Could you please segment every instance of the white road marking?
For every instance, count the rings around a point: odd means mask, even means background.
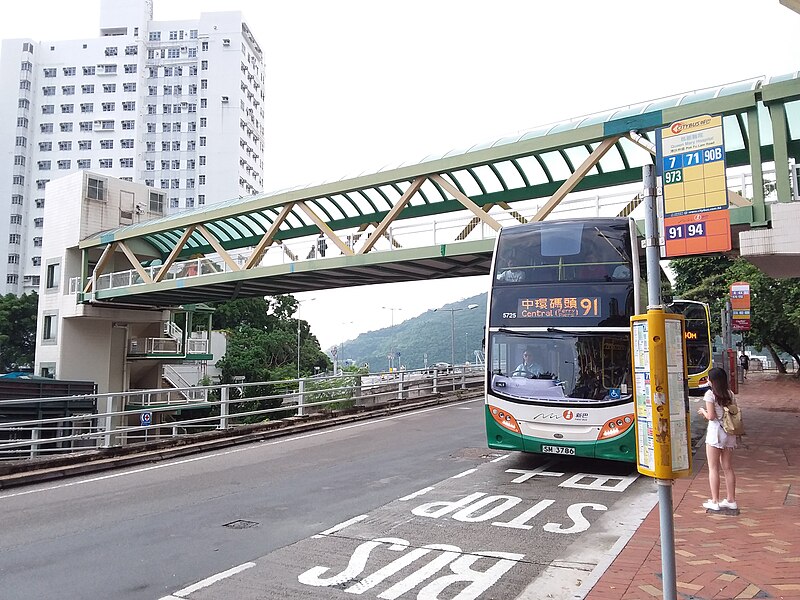
[[[405,496],[398,499],[400,501],[405,501],[410,500],[423,495],[436,488],[434,486],[430,486],[417,491]]]
[[[182,599],[194,592],[214,584],[222,580],[255,566],[255,562],[247,562],[217,574],[211,576],[195,583],[174,593],[170,596],[163,597],[159,600],[171,600],[175,598]]]
[[[456,475],[451,477],[451,479],[456,479],[464,477],[473,473],[477,470],[476,468],[472,468],[462,472]]]
[[[241,452],[250,451],[261,448],[265,445],[275,445],[338,432],[371,424],[389,421],[438,410],[456,407],[460,405],[478,401],[483,402],[482,397],[457,403],[439,406],[382,418],[369,420],[315,432],[247,445],[242,447],[216,453],[168,462],[111,474],[30,490],[0,495],[0,500],[61,489],[156,470],[229,455]]]
[[[368,515],[364,514],[352,518],[324,531],[312,536],[312,539],[318,539],[337,532],[347,527],[352,524],[362,521],[368,518]]]
[[[473,408],[469,407],[458,407],[459,410],[470,410]]]
[[[491,460],[490,462],[492,463],[496,463],[508,458],[509,456],[510,458],[511,454],[507,454],[500,456]]]

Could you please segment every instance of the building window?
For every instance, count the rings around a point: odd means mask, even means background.
[[[67,86],[62,86],[62,94],[65,95],[74,95],[75,93],[75,87],[74,85],[71,85]]]
[[[155,170],[155,161],[153,160],[148,160],[146,161],[145,162],[145,170],[150,171]]]
[[[207,60],[203,60],[202,62],[201,60],[201,70],[208,70],[208,62]]]
[[[50,104],[48,105],[43,105],[42,108],[42,114],[54,114],[54,105]]]
[[[62,113],[73,113],[74,111],[74,105],[72,104],[62,104],[60,108]]]
[[[51,166],[51,161],[47,160],[40,160],[42,161],[38,161],[38,166],[39,170],[50,170]]]
[[[209,43],[207,41],[203,41],[202,43],[201,41],[201,50],[204,51],[208,51],[209,47]]]
[[[180,52],[179,48],[175,47],[167,49],[167,58],[180,58]]]
[[[92,84],[85,84],[81,86],[82,95],[83,94],[93,94],[94,92],[94,85]]]
[[[39,145],[39,150],[44,152],[53,150],[52,149],[52,142],[40,142]]]
[[[37,228],[43,228],[43,217],[38,217],[34,219],[34,227]]]
[[[205,166],[207,158],[206,155],[200,155],[199,158],[199,163],[201,166]]]
[[[10,224],[15,225],[21,225],[22,223],[22,215],[18,214],[14,214],[10,215]]]
[[[15,141],[15,146],[18,147],[26,147],[27,145],[27,138],[23,136],[16,136]]]
[[[56,77],[57,75],[57,69],[55,68],[46,68],[43,70],[44,76],[45,78],[49,78]]]
[[[36,181],[37,189],[40,190],[44,190],[46,186],[46,185],[49,181],[49,179],[41,179],[43,180],[38,180]]]
[[[190,151],[194,151],[196,145],[195,140],[188,140],[187,143],[187,150]]]
[[[206,79],[201,79],[201,83],[200,87],[203,91],[204,90],[208,89],[208,80]]]
[[[203,109],[207,108],[207,99],[203,98],[200,102],[200,108],[204,108]]]
[[[81,150],[91,150],[92,146],[92,142],[89,140],[82,140],[78,141],[78,149]]]
[[[164,85],[163,88],[163,95],[172,95],[172,86],[170,85]]]
[[[195,84],[190,84],[188,87],[188,94],[191,95],[196,95],[197,93],[197,85]]]
[[[92,131],[93,129],[93,124],[90,120],[85,122],[80,122],[79,125],[79,130],[83,132]],[[85,148],[80,148],[83,149],[91,149],[91,142],[89,142],[89,146]]]
[[[169,32],[169,39],[170,41],[174,41],[178,39],[178,34],[177,30],[175,30]]]
[[[187,178],[186,183],[186,188],[189,189],[193,189],[195,186],[195,180],[192,178]]]
[[[165,114],[171,114],[172,109],[172,105],[170,104],[163,104],[162,107],[162,113]]]
[[[108,83],[110,84],[103,84],[103,92],[106,93],[115,93],[116,89],[116,84],[112,83]]]
[[[95,75],[96,71],[96,67],[94,66],[84,66],[82,67],[83,75],[87,76],[94,75]]]
[[[13,233],[9,234],[9,244],[12,244],[17,245],[21,243],[21,234],[16,233]]]
[[[156,105],[152,104],[149,104],[148,107],[148,113],[149,115],[153,115],[157,113],[157,109]]]
[[[150,31],[149,34],[149,41],[160,41],[161,39],[161,32],[159,31]]]
[[[125,168],[131,168],[135,165],[134,164],[133,158],[121,158],[120,161],[120,167]]]
[[[163,170],[168,170],[170,167],[170,161],[168,160],[161,160],[161,167],[159,167]]]
[[[26,157],[22,155],[16,155],[14,158],[14,165],[17,166],[24,166],[26,163]]]
[[[36,267],[40,266],[41,264],[41,257],[39,256],[35,256],[31,258],[32,262],[32,265]]]
[[[118,52],[118,51],[117,47],[106,47],[105,50],[105,56],[117,56]]]
[[[171,168],[174,170],[179,170],[180,168],[180,160],[172,160],[171,163]]]
[[[28,80],[21,80],[19,85],[19,89],[21,90],[25,90],[27,91],[31,89],[31,82]]]
[[[137,71],[137,65],[135,64],[125,64],[124,67],[124,73],[130,74],[138,72]]]
[[[102,168],[112,168],[113,166],[113,161],[114,160],[106,158],[108,159],[100,159],[99,162],[99,167]]]
[[[130,149],[134,148],[134,140],[132,139],[121,139],[120,142],[121,148],[126,149]]]
[[[162,132],[170,132],[171,130],[171,124],[169,123],[163,123],[162,126]]]
[[[45,208],[44,207],[45,203],[45,199],[43,198],[36,198],[35,201],[35,205],[37,209]]]
[[[116,74],[117,70],[117,65],[111,65],[108,64],[104,65],[100,65],[101,69],[102,69],[102,73],[107,74]]]
[[[187,161],[186,166],[187,170],[194,170],[195,168],[195,160],[193,159],[187,159]]]
[[[8,264],[19,264],[20,256],[19,254],[9,254],[8,257]]]
[[[177,141],[173,141],[171,145],[171,149],[174,151],[180,151],[181,147],[180,146],[180,141],[176,140]]]
[[[59,151],[70,151],[72,148],[72,142],[70,141],[62,141],[60,142],[59,143]]]
[[[160,188],[163,189],[168,189],[169,187],[169,180],[167,179],[161,179],[160,182]]]
[[[171,188],[176,189],[180,188],[180,180],[178,179],[172,179],[171,182]]]
[[[24,185],[25,180],[24,176],[20,175],[13,175],[12,178],[12,183],[15,185]]]
[[[121,121],[121,126],[123,130],[133,130],[135,126],[135,121],[131,120],[125,120]]]
[[[73,130],[73,123],[69,122],[64,122],[60,123],[60,131],[63,132],[72,132]]]
[[[193,208],[194,206],[194,198],[192,197],[188,197],[186,198],[186,202],[185,204],[186,208]]]
[[[164,194],[152,191],[151,191],[149,195],[149,211],[152,213],[162,214],[164,209]]]
[[[7,275],[7,284],[12,284],[16,285],[18,282],[18,275],[14,274],[11,274]]]
[[[207,138],[204,136],[200,136],[199,141],[199,145],[202,147],[206,146],[206,144]]]
[[[179,208],[179,200],[177,197],[174,197],[170,198],[170,208]]]
[[[18,101],[18,108],[25,109],[29,109],[30,107],[30,102],[28,99],[24,98],[19,98]]]
[[[123,83],[123,91],[126,92],[135,92],[136,90],[136,83],[134,82],[130,82],[126,83]]]
[[[101,121],[100,125],[102,130],[113,130],[114,128],[114,121],[112,120],[103,120],[105,121]],[[123,123],[124,125],[124,120]]]
[[[100,145],[101,149],[113,149],[114,141],[113,139],[104,139],[106,140],[101,140]]]
[[[77,160],[77,167],[80,169],[90,169],[91,167],[91,160],[89,159],[81,159]]]
[[[42,237],[34,237],[33,239],[33,243],[34,247],[41,247],[42,245]]]
[[[75,76],[76,74],[76,67],[65,67],[61,70],[63,70],[63,75],[66,76]]]
[[[152,96],[153,96],[157,95],[158,91],[157,90],[157,86],[148,86],[148,94]]]
[[[188,58],[196,58],[197,56],[197,48],[195,47],[190,47],[188,50]]]
[[[40,124],[40,129],[41,133],[53,133],[53,123],[44,123]]]
[[[105,201],[105,181],[100,179],[89,177],[87,181],[87,198],[100,201]]]
[[[14,194],[13,196],[12,194],[11,201],[12,205],[22,205],[23,203],[23,196],[18,194]]]
[[[55,94],[55,86],[43,86],[42,91],[44,96],[54,96]]]
[[[126,102],[122,102],[122,107],[123,111],[134,111],[135,109],[135,102],[133,101],[124,101]]]
[[[138,47],[135,45],[129,45],[131,46],[126,46],[125,51],[125,55],[129,56],[138,54]]]
[[[206,181],[206,176],[204,175],[199,175],[198,178],[198,183],[201,185],[205,185]]]
[[[205,203],[205,195],[201,194],[202,195],[198,195],[198,205],[204,205]]]
[[[152,179],[145,179],[145,185],[151,187],[153,187],[154,183],[154,180]]]
[[[201,117],[200,120],[200,127],[203,128],[207,126],[207,118],[205,117]]]
[[[81,112],[84,113],[89,113],[93,112],[93,103],[83,103],[79,106],[81,106]]]
[[[146,151],[149,152],[155,152],[156,148],[155,143],[154,141],[150,141],[146,142]]]
[[[43,341],[53,341],[56,339],[57,331],[57,315],[44,315],[42,333],[42,337]]]
[[[59,288],[61,275],[60,270],[60,263],[54,263],[46,265],[45,289],[50,290]]]
[[[102,106],[102,110],[106,112],[113,111],[115,110],[115,102],[103,102],[101,106]]]

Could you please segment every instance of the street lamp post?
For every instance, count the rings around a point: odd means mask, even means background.
[[[394,341],[394,334],[393,330],[394,326],[394,311],[396,310],[400,311],[403,308],[395,307],[383,306],[380,308],[392,311],[391,312],[390,344],[389,361],[389,366],[390,372],[394,372],[394,360],[395,356]]]
[[[456,308],[442,308],[434,309],[434,312],[443,311],[449,311],[451,315],[451,367],[455,368],[455,337],[454,314],[455,312],[463,310],[471,310],[476,308],[479,306],[476,304],[471,304],[466,307]]]
[[[297,355],[297,379],[300,380],[300,350],[301,346],[300,333],[300,308],[303,302],[313,301],[316,298],[308,298],[301,300],[297,300],[298,304],[297,315],[297,349],[296,347]]]

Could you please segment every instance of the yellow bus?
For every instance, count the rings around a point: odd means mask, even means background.
[[[672,302],[669,307],[671,312],[683,315],[685,319],[685,327],[686,349],[688,372],[688,386],[691,393],[703,393],[709,388],[708,373],[712,366],[712,350],[710,328],[710,314],[708,304],[696,301],[677,299]]]

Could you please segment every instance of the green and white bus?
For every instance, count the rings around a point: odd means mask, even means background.
[[[647,290],[640,278],[640,253],[635,224],[629,218],[595,218],[532,223],[503,229],[498,237],[493,258],[486,341],[487,371],[485,419],[489,448],[558,455],[567,455],[633,462],[636,458],[630,346],[630,317],[646,306],[639,295]]]

